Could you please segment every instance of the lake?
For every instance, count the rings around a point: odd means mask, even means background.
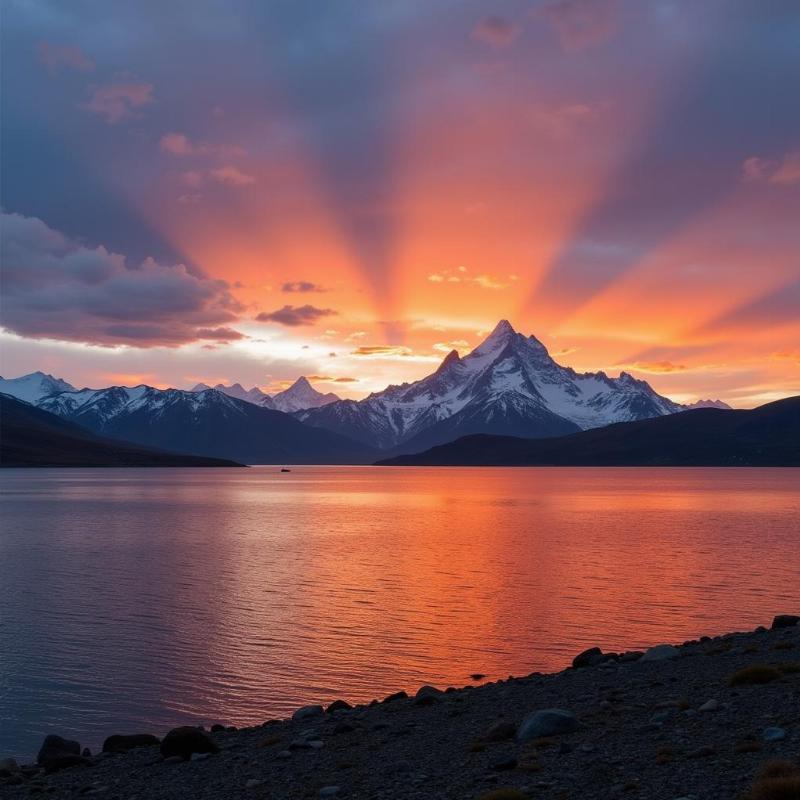
[[[96,749],[110,733],[163,732],[180,723],[252,724],[289,713],[299,705],[341,698],[360,701],[425,684],[464,685],[476,671],[496,678],[564,668],[576,653],[592,645],[614,650],[768,625],[774,613],[800,611],[800,469],[465,468],[296,467],[288,474],[269,466],[246,469],[3,470],[0,518],[0,756],[32,757],[47,732],[57,732]]]

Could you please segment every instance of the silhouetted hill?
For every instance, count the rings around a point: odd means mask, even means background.
[[[702,408],[666,416],[616,424],[556,438],[534,439],[487,435],[467,436],[417,454],[404,455],[377,462],[381,465],[528,466],[538,465],[589,466],[800,466],[800,396],[776,401],[752,410],[726,410],[715,408]]]
[[[0,467],[205,467],[242,466],[232,461],[151,450],[125,442],[100,437],[78,425],[5,394],[0,394]]]

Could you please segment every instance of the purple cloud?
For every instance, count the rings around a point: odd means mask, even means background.
[[[37,56],[40,62],[45,65],[51,73],[56,73],[62,68],[83,72],[92,71],[95,67],[94,62],[89,58],[77,47],[65,45],[54,45],[46,41],[40,41],[36,47]]]
[[[505,47],[511,44],[519,33],[519,27],[503,18],[495,16],[490,16],[480,21],[473,30],[472,37],[477,40],[481,41],[494,47]]]
[[[294,327],[313,324],[322,318],[337,314],[335,310],[318,308],[307,304],[302,306],[284,305],[281,309],[271,312],[263,312],[257,315],[256,320],[262,322],[276,322],[290,327]]]
[[[138,265],[129,265],[124,256],[109,251],[103,246],[92,247],[72,240],[51,228],[39,219],[15,214],[3,214],[1,218],[4,297],[0,324],[8,330],[26,337],[85,342],[98,345],[128,344],[139,347],[176,346],[201,339],[228,341],[243,337],[229,326],[244,309],[231,294],[227,283],[189,272],[183,264],[163,265],[149,258]]]
[[[318,284],[307,281],[295,281],[293,282],[286,282],[282,285],[281,290],[282,292],[291,293],[319,293],[327,291]]]
[[[153,85],[128,78],[104,85],[90,87],[90,99],[81,107],[104,118],[107,123],[114,124],[121,120],[135,115],[136,109],[153,102]]]

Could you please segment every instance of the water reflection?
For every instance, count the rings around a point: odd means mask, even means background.
[[[343,696],[357,700],[424,683],[463,684],[476,670],[495,677],[563,667],[575,652],[592,644],[614,649],[752,626],[800,605],[800,561],[795,557],[800,509],[800,470],[584,469],[400,469],[304,467],[282,474],[271,468],[216,470],[4,471],[0,549],[0,719],[0,753],[32,754],[46,731],[59,731],[96,746],[107,733],[164,729],[182,722],[254,723],[303,703]]]

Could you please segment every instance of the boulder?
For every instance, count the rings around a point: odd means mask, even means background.
[[[113,735],[106,738],[103,745],[102,752],[111,753],[121,753],[135,748],[159,745],[161,739],[151,734],[132,734],[130,735]]]
[[[327,714],[333,713],[339,711],[346,711],[352,709],[352,705],[346,701],[341,699],[337,699],[330,704],[325,710]]]
[[[37,764],[43,767],[48,773],[73,766],[86,765],[90,763],[86,758],[82,757],[80,745],[77,741],[65,739],[56,735],[47,735],[37,755]]]
[[[498,721],[490,727],[485,735],[484,739],[491,742],[504,741],[515,737],[517,730],[516,726],[512,723],[508,721]]]
[[[643,662],[648,661],[661,661],[674,659],[680,657],[680,650],[674,646],[669,644],[662,644],[650,648],[643,654],[639,660]]]
[[[602,650],[598,647],[593,647],[584,651],[575,657],[572,662],[572,666],[575,668],[579,668],[590,667],[603,661],[603,655]]]
[[[296,721],[312,718],[323,714],[324,710],[322,705],[307,705],[296,710],[292,715],[292,719]]]
[[[381,703],[389,703],[408,698],[408,694],[402,690],[389,695],[382,700]]]
[[[181,726],[170,731],[161,742],[160,751],[164,758],[179,757],[188,761],[194,753],[216,753],[220,749],[208,733],[198,728],[187,726]]]
[[[569,711],[560,709],[545,709],[528,714],[523,720],[517,731],[516,737],[519,742],[525,742],[537,738],[569,733],[578,729],[580,724],[574,714]]]
[[[797,626],[800,622],[800,616],[787,614],[775,615],[770,628],[777,629]]]
[[[6,758],[0,759],[0,773],[6,773],[9,775],[18,772],[20,768],[18,762],[13,758]]]

